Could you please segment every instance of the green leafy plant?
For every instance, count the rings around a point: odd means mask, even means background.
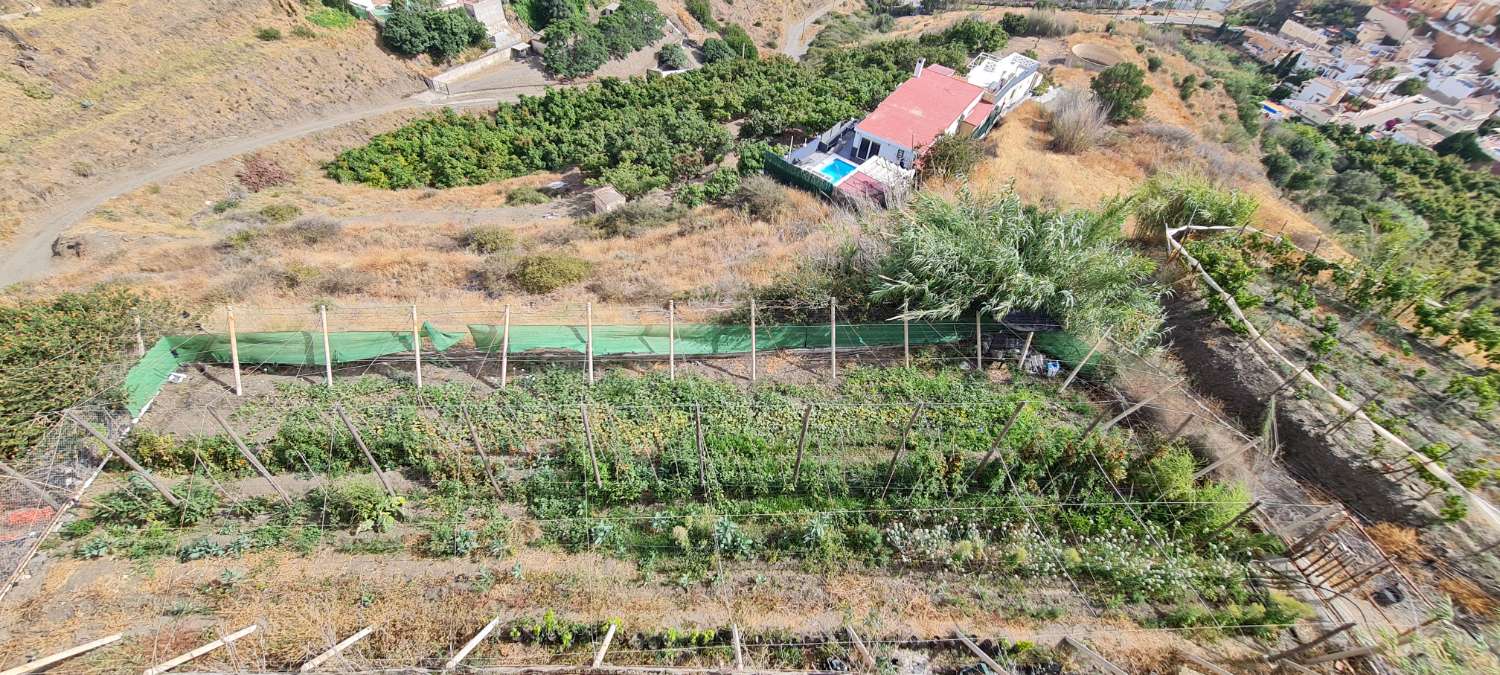
[[[591,265],[587,261],[560,254],[536,254],[521,258],[510,275],[512,282],[527,293],[544,294],[580,282],[590,273]]]

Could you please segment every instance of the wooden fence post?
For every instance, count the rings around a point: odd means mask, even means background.
[[[143,675],[160,675],[167,672],[176,667],[234,642],[239,639],[254,632],[258,629],[258,625],[253,624],[213,641],[163,663],[152,667],[144,671]]]
[[[976,372],[983,372],[983,358],[982,329],[981,325],[982,317],[981,313],[976,313],[975,324],[976,369]]]
[[[1331,639],[1355,627],[1356,623],[1348,622],[1326,632],[1314,640],[1266,657],[1267,662],[1275,662],[1306,651]]]
[[[1254,440],[1244,446],[1225,455],[1204,468],[1196,472],[1193,476],[1193,480],[1199,480],[1232,459],[1259,445],[1259,440]]]
[[[137,357],[143,357],[146,350],[143,335],[141,319],[138,314],[134,316],[135,334],[135,348]]]
[[[292,506],[293,502],[290,497],[274,479],[272,475],[252,452],[248,448],[215,409],[207,408],[208,412],[230,439],[240,453],[260,476],[271,486],[273,490],[287,506]]]
[[[411,307],[412,330],[414,363],[414,367],[416,387],[419,389],[423,386],[423,379],[421,355],[422,344],[421,339],[420,324],[418,318],[417,308],[414,303]]]
[[[368,636],[373,632],[373,626],[368,626],[339,642],[331,648],[305,663],[299,668],[299,672],[311,672],[333,657],[341,653],[354,644]]]
[[[242,374],[237,343],[237,328],[233,308],[227,306],[227,327],[229,339],[234,385],[234,392],[236,396],[242,396]]]
[[[37,482],[25,476],[3,462],[0,462],[0,472],[18,482],[35,496],[52,507],[56,511],[62,508],[60,503],[38,485]]]
[[[592,668],[597,669],[601,667],[616,631],[617,626],[614,622],[610,622],[605,636],[602,641],[593,658],[592,664]]]
[[[507,385],[508,377],[508,357],[510,338],[511,308],[507,303],[504,309],[504,313],[501,344],[501,365],[500,386],[503,390]]]
[[[596,455],[593,432],[589,415],[589,407],[587,403],[580,403],[583,424],[586,436],[586,446],[597,488],[602,490],[602,479]]]
[[[70,411],[64,411],[64,416],[82,428],[96,439],[106,446],[109,451],[129,466],[132,470],[141,475],[155,489],[159,492],[168,503],[175,507],[180,506],[180,501],[167,486],[159,481],[149,472],[102,433],[97,430]]]
[[[675,380],[675,374],[676,370],[675,363],[675,301],[669,299],[668,314],[669,331],[668,340],[669,370],[669,379]]]
[[[1234,525],[1261,507],[1263,502],[1260,500],[1256,500],[1224,524],[1209,533],[1209,537],[1216,536]]]
[[[922,412],[925,406],[925,401],[916,406],[903,430],[899,444],[890,461],[887,479],[881,493],[881,499],[885,498],[893,481],[899,459],[907,446],[910,430]]]
[[[836,336],[837,332],[836,315],[836,299],[830,297],[829,308],[830,334],[830,373],[831,377],[835,382],[837,379],[837,340]]]
[[[903,357],[904,367],[910,368],[911,364],[909,324],[908,312],[909,300],[903,300],[902,312],[903,344]]]
[[[706,447],[702,425],[701,404],[694,404],[694,420],[696,443],[699,460],[699,480],[700,490],[706,499],[708,490],[707,479],[707,466]]]
[[[1030,349],[1034,336],[1034,331],[1028,331],[1026,338],[1017,363],[1017,373],[1018,375],[1024,372],[1025,362],[1029,354]]]
[[[758,377],[757,346],[757,303],[753,296],[750,301],[750,379],[752,383],[756,382]]]
[[[856,652],[867,667],[873,671],[878,670],[878,664],[869,651],[863,641],[857,633],[852,627],[845,625],[846,632],[855,648]]]
[[[1065,392],[1076,377],[1089,360],[1099,349],[1108,337],[1108,329],[1104,334],[1098,339],[1080,362],[1071,370],[1060,388],[1060,393]]]
[[[1166,445],[1170,444],[1179,438],[1188,426],[1196,417],[1196,413],[1187,413],[1186,416],[1163,442],[1162,445]]]
[[[1100,430],[1100,433],[1106,432],[1116,424],[1137,411],[1141,408],[1185,382],[1186,378],[1181,378],[1172,384],[1136,403],[1121,413],[1104,424]]]
[[[326,305],[320,305],[319,310],[325,366],[325,384],[330,387],[333,386],[333,371],[332,366],[333,356],[331,351],[328,325],[326,309]]]
[[[998,663],[982,650],[955,625],[954,630],[955,637],[976,657],[990,669],[997,673],[1005,675],[1011,675],[1011,671]]]
[[[452,671],[492,632],[498,627],[501,620],[501,616],[496,616],[477,633],[451,658],[443,666],[443,671]]]
[[[1328,428],[1325,434],[1331,435],[1340,429],[1359,415],[1367,405],[1379,396],[1379,392],[1366,395],[1363,399],[1354,409]]]
[[[595,380],[593,362],[594,353],[593,336],[592,305],[592,301],[586,304],[586,358],[587,378],[590,385],[594,384]]]
[[[340,404],[335,403],[333,407],[336,413],[350,433],[388,495],[393,497],[397,494],[384,475],[382,469],[373,455],[368,448],[358,430],[349,418]]]
[[[1,672],[0,675],[22,675],[44,669],[49,666],[62,661],[112,643],[122,639],[123,634],[118,633],[70,648]]]
[[[792,482],[793,489],[795,490],[800,478],[800,469],[802,462],[812,410],[812,405],[808,404],[804,409],[798,442]]]

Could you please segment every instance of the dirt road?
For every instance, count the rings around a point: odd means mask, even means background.
[[[528,83],[523,85],[469,90],[445,97],[425,92],[394,101],[360,107],[247,136],[227,138],[222,143],[161,160],[148,168],[136,167],[105,175],[77,190],[73,196],[42,212],[25,227],[0,254],[0,287],[44,276],[52,269],[51,241],[110,199],[189,171],[282,142],[351,123],[405,109],[429,107],[448,107],[461,108],[489,106],[501,101],[516,100],[521,94],[540,94],[546,83]]]
[[[788,27],[782,41],[781,52],[795,59],[799,59],[807,53],[809,40],[804,40],[804,35],[814,22],[842,4],[843,0],[837,0],[821,6],[817,8],[797,22]]]

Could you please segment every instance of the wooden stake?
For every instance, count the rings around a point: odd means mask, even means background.
[[[446,662],[443,668],[444,671],[451,671],[455,669],[463,659],[467,657],[499,624],[501,620],[501,616],[497,616],[488,623],[472,638],[451,658]]]
[[[504,311],[501,346],[501,364],[500,385],[502,389],[506,387],[508,379],[508,357],[510,337],[510,331],[511,309],[510,305],[506,305]]]
[[[752,297],[750,303],[750,378],[752,383],[757,381],[758,372],[757,365],[757,304],[755,298]]]
[[[326,309],[326,306],[320,304],[319,309],[325,365],[325,378],[327,386],[333,387],[333,374],[332,365],[333,357],[331,351]]]
[[[1025,362],[1029,354],[1030,347],[1035,333],[1029,330],[1017,363],[1017,374],[1024,373]]]
[[[236,396],[243,396],[241,367],[237,343],[237,332],[236,323],[232,306],[226,309],[227,315],[227,325],[234,382],[234,391]]]
[[[1296,542],[1292,546],[1288,548],[1288,557],[1294,558],[1301,555],[1307,546],[1336,530],[1346,522],[1342,517],[1334,517],[1327,523]]]
[[[1195,418],[1196,414],[1192,413],[1188,413],[1184,419],[1173,431],[1162,444],[1167,445],[1172,443],[1180,437],[1187,427]]]
[[[1284,651],[1265,657],[1267,662],[1276,662],[1287,658],[1293,655],[1302,653],[1327,641],[1355,627],[1356,623],[1348,622],[1341,625],[1311,641]]]
[[[1309,363],[1301,367],[1290,376],[1284,380],[1274,389],[1262,398],[1268,398],[1273,397],[1279,394],[1286,388],[1295,382],[1303,373],[1308,371],[1313,362]]]
[[[994,438],[992,444],[987,452],[971,473],[969,480],[972,481],[977,474],[990,462],[1003,443],[1009,432],[1019,419],[1029,404],[1029,401],[1022,401],[1000,432]]]
[[[382,469],[373,455],[368,448],[357,428],[352,423],[340,404],[335,403],[333,407],[336,413],[353,437],[358,447],[375,473],[376,476],[388,495],[393,497],[397,494],[384,475]]]
[[[1181,378],[1172,384],[1126,409],[1126,410],[1110,420],[1100,429],[1100,433],[1107,431],[1116,424],[1156,399],[1174,389],[1185,381],[1187,378]]]
[[[586,303],[586,363],[588,383],[592,385],[595,381],[593,362],[594,351],[593,338],[592,302]]]
[[[736,624],[731,624],[731,632],[735,663],[735,670],[744,670],[745,668],[741,638],[740,633]]]
[[[259,475],[271,486],[273,490],[288,507],[293,505],[291,498],[274,479],[272,475],[258,459],[248,448],[215,409],[207,408],[209,414],[216,422],[231,440],[239,452]]]
[[[903,342],[903,353],[904,367],[910,368],[911,364],[909,324],[908,314],[909,300],[903,300],[902,312]]]
[[[63,415],[82,428],[99,441],[113,454],[133,470],[147,480],[150,485],[159,492],[168,503],[175,507],[180,506],[180,501],[167,486],[159,481],[149,472],[108,438],[78,417],[71,411],[64,411]]]
[[[885,498],[894,478],[898,461],[907,446],[910,430],[922,412],[925,406],[925,402],[917,405],[903,430],[899,444],[890,461],[887,478],[880,497]]]
[[[798,441],[792,484],[794,491],[799,482],[801,466],[809,428],[812,410],[812,405],[808,404],[804,409],[801,428]]]
[[[1365,647],[1360,647],[1308,659],[1300,665],[1310,666],[1328,662],[1339,661],[1347,659],[1376,654],[1380,651],[1380,647],[1370,646]]]
[[[206,644],[184,654],[165,662],[144,671],[143,675],[159,675],[176,667],[229,644],[254,632],[258,629],[257,625],[253,624]]]
[[[491,461],[483,446],[477,429],[467,411],[467,405],[460,407],[461,415],[469,431],[472,443],[481,459],[483,468],[487,477],[496,493],[497,497],[503,496],[503,490],[493,470]]]
[[[1178,651],[1179,655],[1195,667],[1213,675],[1233,675],[1231,672],[1208,661],[1200,657],[1184,652]]]
[[[1215,536],[1235,525],[1241,520],[1260,508],[1263,503],[1261,500],[1256,500],[1224,524],[1209,533],[1209,537]]]
[[[876,661],[868,650],[858,634],[852,627],[846,625],[845,628],[847,634],[854,646],[857,652],[868,668],[874,671],[878,669],[878,665]]]
[[[592,667],[596,669],[601,667],[616,631],[617,626],[614,622],[610,622],[606,634],[594,656],[592,663]]]
[[[421,388],[423,384],[423,378],[421,356],[421,350],[422,346],[420,328],[416,306],[414,303],[411,307],[412,333],[414,352],[414,358],[415,380],[417,388]]]
[[[586,446],[597,488],[602,490],[602,479],[596,455],[593,432],[589,415],[589,407],[586,402],[580,405],[583,424],[586,436]]]
[[[959,627],[955,625],[954,630],[955,637],[990,669],[996,673],[1010,675],[1011,671],[998,663],[982,650],[971,640],[965,635]]]
[[[146,349],[143,336],[142,325],[139,315],[134,316],[135,334],[135,345],[137,357],[144,357]]]
[[[1328,428],[1325,434],[1330,435],[1334,433],[1363,412],[1363,408],[1377,397],[1379,393],[1373,393],[1366,396],[1354,409]]]
[[[1199,480],[1232,459],[1259,445],[1259,441],[1256,440],[1220,458],[1203,469],[1200,470],[1193,475],[1193,480]]]
[[[73,647],[1,672],[0,675],[21,675],[37,671],[59,662],[101,647],[122,639],[123,635],[119,633]]]
[[[836,300],[830,297],[829,307],[830,329],[830,377],[836,381],[837,377],[837,341],[836,336],[837,332],[836,317]]]
[[[700,404],[695,404],[694,411],[694,422],[697,448],[699,460],[699,480],[700,490],[706,498],[708,488],[707,483],[707,468],[706,445],[704,439]]]
[[[61,504],[39,486],[37,482],[25,476],[3,462],[0,462],[0,472],[18,482],[25,488],[37,497],[52,507],[54,511],[61,510]]]
[[[1060,392],[1065,392],[1081,370],[1098,350],[1106,339],[1108,339],[1108,331],[1106,331],[1094,344],[1084,357],[1070,372],[1063,383],[1060,388]]]
[[[1059,647],[1066,647],[1090,660],[1106,672],[1115,675],[1129,675],[1125,672],[1082,643],[1065,636],[1061,639]]]
[[[675,380],[675,301],[669,300],[668,314],[669,326],[669,341],[668,345],[669,357],[669,379]]]
[[[324,652],[305,663],[299,668],[299,672],[311,672],[333,657],[339,654],[354,644],[368,636],[373,632],[373,626],[368,626],[341,641],[328,650]]]

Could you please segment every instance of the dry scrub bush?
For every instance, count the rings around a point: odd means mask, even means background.
[[[622,275],[609,275],[593,280],[587,285],[587,289],[604,302],[627,304],[654,304],[671,295],[657,275],[638,272],[630,272]]]
[[[1418,538],[1418,534],[1415,529],[1388,522],[1381,522],[1370,526],[1367,531],[1371,539],[1386,552],[1400,560],[1407,562],[1416,562],[1422,560],[1426,557],[1425,551]]]
[[[488,255],[510,251],[514,248],[516,242],[515,237],[511,232],[496,226],[476,226],[468,229],[461,235],[460,242],[465,248],[481,255]]]
[[[1077,153],[1085,151],[1104,141],[1110,134],[1108,114],[1104,106],[1089,92],[1070,90],[1062,90],[1046,109],[1048,128],[1052,135],[1051,150],[1064,153]]]
[[[249,156],[243,162],[242,169],[235,175],[241,184],[252,193],[278,186],[291,182],[293,176],[278,163],[274,160],[261,154],[257,153]]]
[[[1260,166],[1236,154],[1223,144],[1203,139],[1191,130],[1172,125],[1153,123],[1142,125],[1130,131],[1133,140],[1156,143],[1162,146],[1162,151],[1153,155],[1153,160],[1147,168],[1151,173],[1188,171],[1202,175],[1216,182],[1245,184],[1256,182],[1264,175]]]
[[[509,275],[510,280],[523,291],[534,294],[544,294],[581,281],[586,278],[592,267],[591,263],[571,256],[560,254],[537,254],[521,258]]]
[[[788,189],[765,174],[756,174],[742,180],[731,201],[734,205],[747,211],[755,218],[768,222],[775,222],[778,218],[791,211],[791,204],[787,193]]]
[[[1070,16],[1064,15],[1050,9],[1033,9],[1025,14],[1020,26],[1020,31],[1018,35],[1029,37],[1045,37],[1054,38],[1067,36],[1078,30],[1077,22]]]
[[[366,294],[372,286],[376,285],[379,281],[372,274],[351,268],[340,268],[332,270],[321,275],[317,278],[316,287],[320,292],[330,295],[355,295]]]
[[[625,204],[613,211],[591,218],[588,222],[601,236],[608,237],[622,236],[628,238],[639,236],[644,231],[673,223],[683,218],[688,212],[686,208],[676,204],[659,204],[644,200],[637,200]]]
[[[275,235],[283,241],[289,244],[308,246],[328,241],[339,235],[343,229],[343,224],[334,219],[321,216],[313,216],[300,219],[290,225],[276,231]]]

